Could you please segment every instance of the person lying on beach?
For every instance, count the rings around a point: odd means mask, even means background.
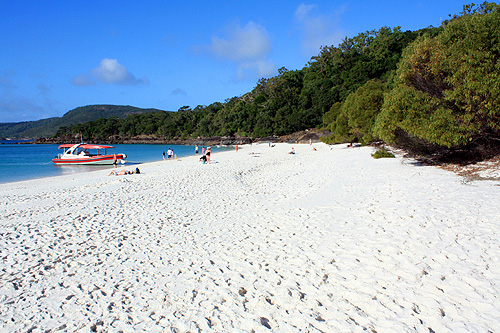
[[[131,173],[129,174],[133,173],[127,170],[112,170],[108,176],[110,176],[115,175],[113,176],[121,175],[125,175]]]
[[[132,174],[137,173],[135,174],[140,174],[140,172],[139,168],[137,168],[133,171],[125,170],[112,170],[108,176],[115,175],[125,175]]]

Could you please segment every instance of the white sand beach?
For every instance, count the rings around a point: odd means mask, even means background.
[[[292,145],[279,144],[272,148],[265,144],[241,146],[239,150],[213,154],[211,164],[201,164],[196,156],[139,165],[142,174],[110,176],[106,170],[0,185],[0,332],[166,332],[500,332],[500,181],[465,181],[456,174],[433,167],[421,166],[401,157],[375,160],[369,155],[375,151],[372,147],[348,148],[344,145],[329,146],[317,143],[315,152],[309,144],[294,145],[297,155],[289,155]]]

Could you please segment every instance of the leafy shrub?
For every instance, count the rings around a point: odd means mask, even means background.
[[[395,155],[392,153],[388,151],[384,148],[382,148],[378,150],[373,154],[371,154],[372,157],[376,159],[383,158],[395,158]]]

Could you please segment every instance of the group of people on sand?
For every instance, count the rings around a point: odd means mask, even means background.
[[[210,146],[206,147],[208,148],[202,147],[202,157],[201,155],[200,160],[203,164],[207,163],[210,163],[211,153],[211,148]],[[198,146],[195,146],[195,153],[197,154],[199,153]]]
[[[174,159],[174,150],[170,148],[169,148],[165,154],[165,151],[163,151],[163,160],[170,159]]]
[[[108,176],[112,176],[112,175],[116,176],[121,175],[136,174],[140,174],[140,169],[137,167],[136,169],[131,171],[129,170],[122,169],[120,170],[116,169],[112,170]]]

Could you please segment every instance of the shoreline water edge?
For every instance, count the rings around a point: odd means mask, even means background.
[[[58,144],[2,144],[0,150],[0,183],[6,183],[39,178],[51,177],[60,175],[77,173],[92,172],[116,167],[121,168],[131,168],[135,165],[150,162],[161,161],[163,158],[162,154],[170,149],[174,151],[174,157],[180,158],[195,155],[195,146],[176,145],[132,144],[120,144],[113,146],[116,147],[107,153],[125,153],[127,157],[125,164],[111,165],[59,165],[52,162],[52,159],[61,151]],[[213,147],[213,150],[216,152],[231,149],[227,147]]]
[[[211,163],[203,164],[198,156],[187,156],[171,162],[162,161],[140,164],[140,174],[108,176],[109,170],[0,184],[0,256],[0,328],[2,332],[93,331],[258,332],[362,332],[415,331],[419,332],[500,331],[500,212],[497,207],[500,190],[497,180],[466,183],[457,175],[434,167],[420,165],[402,157],[374,160],[372,147],[347,148],[343,145],[277,143],[241,145],[235,150],[212,153]]]

